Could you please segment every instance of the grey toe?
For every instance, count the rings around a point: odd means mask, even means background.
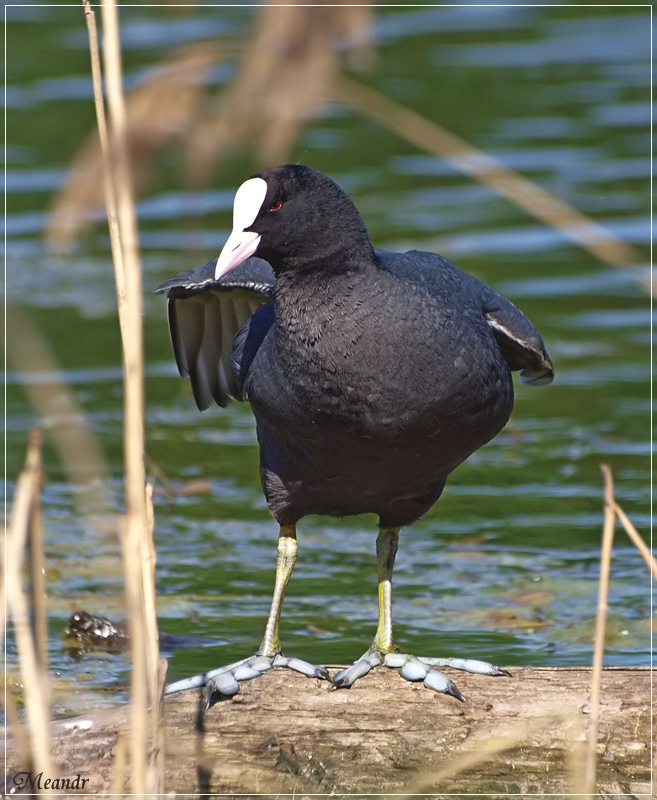
[[[510,673],[488,662],[473,659],[463,658],[444,658],[418,657],[418,660],[430,666],[437,667],[442,667],[446,666],[463,671],[475,674],[479,674],[496,677],[503,676],[511,677]]]
[[[240,665],[233,670],[233,676],[236,681],[247,681],[261,676],[262,671],[253,667],[253,664],[245,663]],[[268,663],[267,668],[271,667]]]
[[[442,673],[434,669],[429,669],[424,680],[424,686],[437,692],[450,695],[454,697],[462,702],[466,702],[465,698],[458,689],[451,679]]]
[[[330,681],[330,677],[327,669],[307,662],[297,658],[293,657],[288,660],[288,667],[310,678],[316,678]]]
[[[371,671],[372,666],[367,660],[363,659],[356,662],[351,666],[337,673],[333,678],[333,686],[335,689],[344,688],[350,688],[357,679],[365,675]]]
[[[239,692],[239,684],[234,676],[232,670],[219,674],[209,680],[206,685],[206,707],[210,708],[222,700],[233,696]]]
[[[406,663],[404,663],[400,670],[401,677],[412,682],[424,680],[430,670],[430,668],[423,664],[418,660],[412,657],[408,657]]]

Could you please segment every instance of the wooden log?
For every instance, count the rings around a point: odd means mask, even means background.
[[[327,684],[279,669],[242,685],[239,695],[204,711],[204,695],[192,690],[166,698],[166,790],[178,793],[236,795],[293,795],[298,800],[317,794],[414,794],[440,797],[449,794],[569,794],[581,791],[588,720],[590,668],[513,668],[513,678],[488,678],[447,670],[469,701],[465,704],[402,680],[395,672],[379,667],[349,690],[327,691]],[[650,794],[650,671],[644,668],[614,668],[604,670],[598,754],[598,792],[621,797]],[[106,793],[111,787],[118,732],[127,728],[127,708],[94,712],[87,717],[53,724],[54,760],[60,764],[59,777],[88,777],[85,793]],[[17,751],[10,742],[8,754],[9,788],[22,768]]]

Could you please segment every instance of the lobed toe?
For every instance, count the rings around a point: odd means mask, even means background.
[[[408,657],[406,663],[404,663],[400,670],[401,677],[412,682],[424,680],[430,670],[430,668],[423,664],[418,660],[412,657]]]
[[[450,695],[463,702],[467,702],[465,698],[458,689],[452,680],[442,673],[434,669],[429,669],[424,680],[424,686],[437,692]]]
[[[356,662],[351,666],[337,673],[333,678],[333,686],[335,689],[342,688],[350,688],[357,679],[367,674],[372,668],[368,661],[363,659]]]
[[[220,701],[233,696],[239,692],[239,684],[232,671],[228,671],[215,676],[209,680],[206,686],[206,708],[210,708]]]

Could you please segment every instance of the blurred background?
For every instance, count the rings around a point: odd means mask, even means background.
[[[197,645],[172,652],[168,676],[170,681],[250,655],[260,643],[273,585],[277,530],[260,491],[254,425],[247,405],[197,412],[188,381],[178,378],[169,342],[164,297],[152,293],[167,277],[215,258],[229,232],[235,187],[260,167],[297,160],[329,174],[354,198],[378,247],[438,251],[515,302],[541,330],[556,367],[556,383],[544,390],[517,385],[516,409],[506,430],[456,471],[436,508],[403,535],[395,577],[396,644],[419,655],[476,657],[507,666],[590,664],[596,604],[602,496],[599,463],[612,465],[617,498],[640,531],[649,529],[650,296],[646,286],[650,239],[650,16],[647,8],[617,6],[377,8],[179,7],[134,5],[120,10],[144,274],[146,355],[146,431],[149,468],[155,481],[158,609],[161,632],[197,637]],[[8,362],[6,416],[8,497],[21,466],[29,427],[40,421],[46,430],[43,513],[54,712],[61,714],[125,699],[128,663],[120,654],[71,654],[61,640],[69,615],[78,609],[123,618],[123,579],[114,517],[122,489],[122,398],[119,329],[97,151],[88,44],[81,8],[25,5],[7,8],[7,236]],[[352,662],[369,645],[376,625],[375,518],[341,519],[307,518],[299,526],[300,555],[282,617],[284,652],[324,664]],[[421,115],[544,187],[628,243],[635,263],[613,268],[403,135],[403,121],[375,122],[340,92],[341,73]],[[616,534],[605,665],[646,665],[649,659],[650,591],[648,570],[622,533]]]

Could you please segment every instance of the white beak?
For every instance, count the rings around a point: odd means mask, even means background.
[[[243,230],[233,230],[225,244],[217,260],[215,271],[215,281],[237,267],[249,257],[255,253],[260,241],[260,234],[253,232],[247,232]]]
[[[233,229],[218,258],[215,269],[215,279],[218,279],[241,264],[257,250],[261,237],[258,233],[244,230],[252,225],[260,211],[267,192],[267,183],[261,178],[253,178],[248,180],[239,187],[235,196],[233,210]]]

